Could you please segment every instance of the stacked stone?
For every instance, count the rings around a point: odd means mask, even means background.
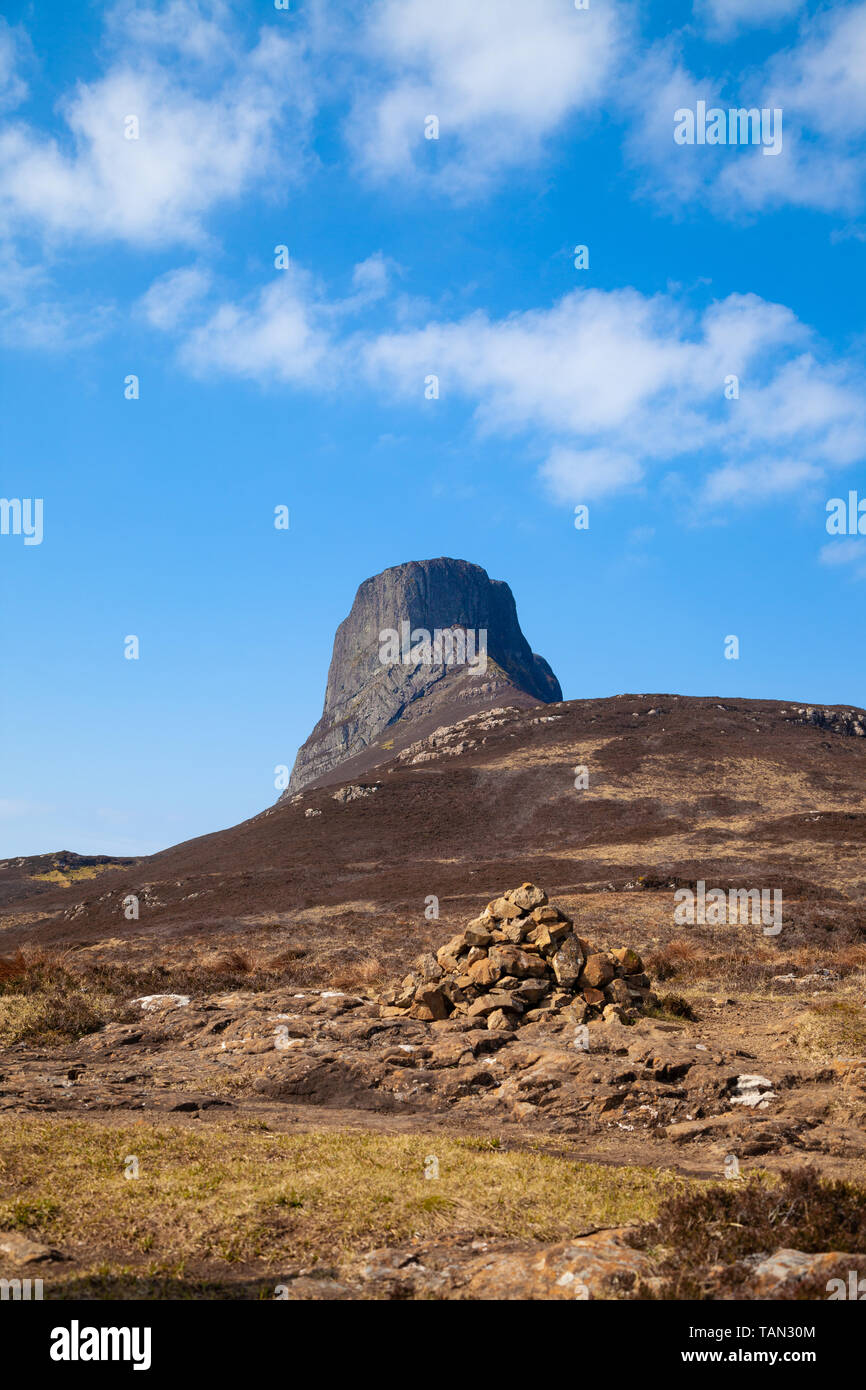
[[[640,956],[628,946],[600,952],[574,931],[573,921],[548,901],[545,891],[528,882],[490,902],[484,912],[436,952],[423,954],[401,984],[382,995],[382,1014],[434,1021],[462,1015],[490,1029],[512,1029],[567,1009],[569,1019],[579,1023],[601,1016],[629,1021],[644,1004],[655,1002]]]

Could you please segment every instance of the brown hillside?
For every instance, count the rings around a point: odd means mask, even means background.
[[[45,878],[46,857],[0,868],[4,952],[27,943],[105,944],[125,952],[149,950],[153,944],[303,950],[308,966],[350,962],[374,953],[384,968],[400,967],[507,883],[529,877],[544,884],[597,931],[608,921],[622,922],[627,937],[645,945],[673,931],[673,888],[703,878],[709,887],[779,887],[784,893],[786,946],[832,934],[837,943],[857,937],[866,895],[866,743],[839,716],[822,727],[782,702],[628,695],[476,714],[444,734],[430,734],[347,786],[378,787],[364,795],[327,786],[309,790],[229,830],[201,837],[121,868],[100,865],[96,878],[53,883]],[[121,904],[130,892],[140,898],[140,920],[126,921]],[[425,919],[425,900],[439,898],[440,921]],[[589,789],[575,790],[575,769],[586,765]]]

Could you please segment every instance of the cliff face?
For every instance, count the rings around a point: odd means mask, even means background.
[[[396,723],[411,725],[411,737],[420,723],[441,715],[439,722],[449,722],[484,707],[505,702],[523,704],[561,701],[561,687],[547,662],[532,652],[520,628],[514,598],[506,582],[491,580],[482,568],[461,560],[442,558],[399,565],[366,580],[358,590],[351,611],[337,630],[327,684],[323,715],[297,755],[286,797],[325,777],[343,763],[370,749]]]

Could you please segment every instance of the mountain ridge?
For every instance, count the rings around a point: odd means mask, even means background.
[[[385,731],[412,720],[416,739],[422,726],[456,722],[460,715],[499,704],[551,703],[563,699],[560,685],[548,663],[532,651],[520,627],[513,593],[505,581],[492,580],[484,569],[467,561],[443,557],[408,562],[385,569],[359,584],[350,612],[336,630],[322,716],[299,750],[285,795],[289,799],[306,787],[326,782],[347,762],[365,753]],[[364,759],[367,766],[375,766],[375,754]],[[382,749],[382,762],[391,750]]]

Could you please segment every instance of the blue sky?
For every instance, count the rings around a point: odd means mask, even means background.
[[[866,537],[827,535],[827,500],[866,488],[863,341],[866,302],[866,3],[818,5],[793,0],[593,1],[581,12],[568,0],[385,0],[364,5],[195,2],[46,6],[7,0],[0,32],[0,495],[45,500],[42,544],[0,534],[3,672],[0,855],[53,850],[141,854],[242,820],[274,800],[274,766],[289,763],[320,713],[333,633],[364,577],[407,559],[449,555],[472,560],[512,586],[528,641],[553,664],[568,699],[647,690],[866,705],[862,640]],[[782,110],[783,150],[674,143],[674,112],[697,104]],[[574,505],[590,506],[589,530],[574,530]],[[277,505],[290,507],[290,530],[274,530]],[[124,659],[126,635],[139,636],[140,660]],[[724,659],[727,635],[740,637],[740,660]],[[589,246],[589,269],[575,269],[574,246]],[[123,397],[128,374],[140,378],[139,400]],[[439,376],[439,399],[424,399],[427,375]],[[439,118],[439,139],[425,139],[427,116]],[[739,398],[725,399],[727,376],[739,378]]]

